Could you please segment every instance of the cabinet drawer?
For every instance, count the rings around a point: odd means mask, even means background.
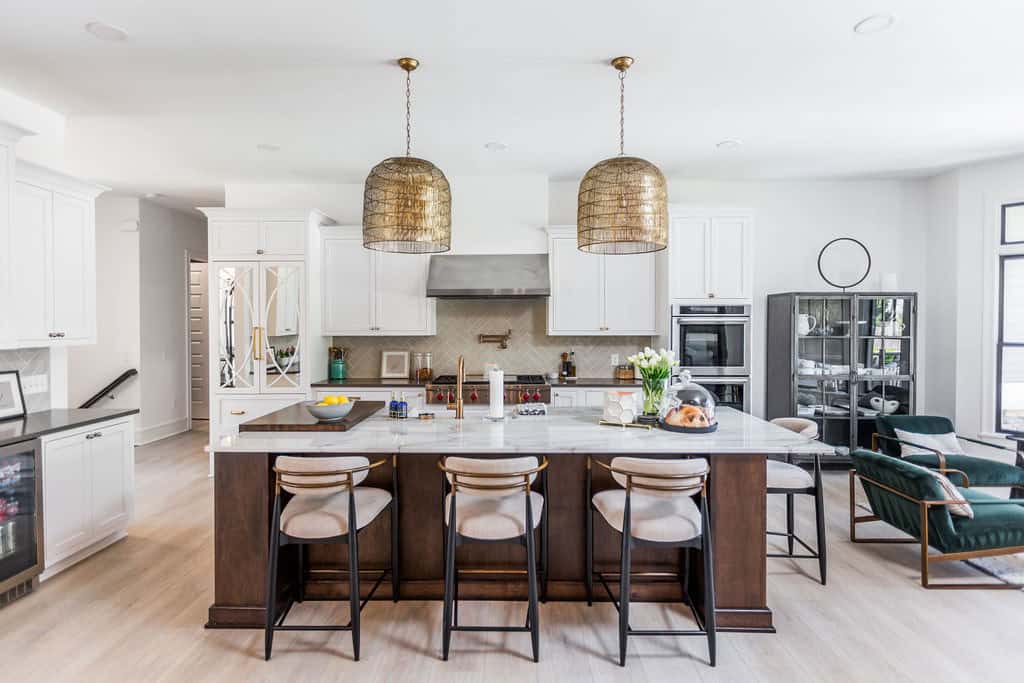
[[[209,257],[214,258],[227,258],[252,259],[257,257],[260,246],[260,224],[256,221],[212,221],[209,225]]]
[[[236,434],[240,423],[260,417],[274,411],[294,404],[305,399],[302,395],[268,399],[258,398],[229,398],[221,399],[219,408],[220,424],[220,433],[225,434]]]
[[[268,257],[301,256],[305,253],[305,224],[301,221],[266,221],[260,223],[260,247],[263,251],[263,255]]]

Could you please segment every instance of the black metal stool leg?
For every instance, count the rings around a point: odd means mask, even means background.
[[[297,602],[302,603],[305,597],[305,568],[306,552],[307,546],[303,544],[298,546],[297,579]]]
[[[271,655],[274,631],[276,596],[277,572],[279,547],[280,503],[279,493],[275,498],[271,521],[268,556],[265,609],[265,660],[269,660]]]
[[[585,525],[585,553],[586,557],[585,578],[585,585],[588,607],[593,605],[593,575],[594,571],[593,560],[593,546],[594,540],[592,496],[592,476],[591,463],[588,455],[586,475]]]
[[[400,529],[398,479],[397,456],[393,456],[392,477],[393,496],[390,509],[391,537],[391,563],[392,597],[393,602],[397,603],[400,599]]]
[[[528,611],[528,618],[530,625],[532,650],[534,662],[539,662],[539,629],[537,571],[534,535],[531,528],[526,534],[527,566],[528,596],[529,600]],[[527,517],[528,527],[532,523],[528,512]]]
[[[619,630],[620,666],[625,666],[628,641],[630,594],[631,548],[630,523],[630,505],[628,495],[624,513],[621,551],[619,610]]]
[[[704,558],[705,587],[704,624],[707,634],[710,666],[714,667],[716,663],[716,603],[714,581],[713,547],[710,522],[707,513],[705,504],[703,527],[702,547]]]
[[[795,513],[794,494],[786,494],[786,512],[787,534],[787,543],[789,556],[794,554]]]
[[[449,656],[452,624],[452,602],[454,587],[454,576],[455,534],[455,495],[451,499],[451,509],[445,550],[445,578],[443,632],[443,660],[447,661]]]
[[[354,660],[359,662],[360,654],[360,590],[358,552],[358,530],[349,528],[349,556],[350,586],[349,585],[351,619]]]
[[[827,577],[827,551],[826,530],[824,513],[823,488],[821,478],[820,461],[816,459],[815,470],[815,508],[817,532],[817,550],[820,574],[820,578],[822,585],[826,585]]]

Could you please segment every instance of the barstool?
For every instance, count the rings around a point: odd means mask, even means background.
[[[276,481],[271,525],[266,588],[265,659],[270,660],[274,631],[352,631],[354,660],[359,661],[360,645],[360,614],[387,574],[391,573],[394,602],[399,600],[397,459],[392,456],[392,491],[359,485],[367,478],[369,471],[387,462],[385,458],[372,463],[362,456],[316,457],[278,456],[274,466]],[[348,544],[350,621],[344,625],[284,625],[285,620],[297,597],[292,596],[279,616],[275,614],[279,547],[290,544],[299,545],[297,602],[304,601],[304,549],[309,544]],[[360,582],[358,534],[388,507],[391,524],[391,564],[381,572],[366,598],[360,603]],[[292,495],[282,510],[282,490]]]
[[[530,632],[534,662],[539,660],[538,568],[534,537],[536,529],[540,527],[540,572],[545,598],[547,593],[548,532],[547,495],[547,458],[526,457],[497,459],[483,459],[459,457],[442,457],[437,463],[442,472],[442,517],[445,535],[444,548],[445,573],[443,631],[443,660],[448,661],[452,631],[501,632]],[[526,547],[526,572],[528,587],[528,606],[525,627],[458,625],[458,590],[460,573],[473,573],[473,570],[459,570],[456,561],[457,548],[466,543],[487,544],[520,544]],[[539,474],[541,492],[534,491],[532,487]],[[500,573],[520,573],[512,570]]]
[[[819,563],[820,579],[822,585],[826,585],[827,561],[827,553],[820,455],[815,454],[814,458],[813,475],[803,468],[792,463],[792,456],[786,455],[786,461],[767,459],[767,494],[786,494],[787,532],[767,531],[768,535],[787,537],[788,553],[768,553],[768,558],[817,559]],[[814,496],[817,532],[817,552],[795,534],[795,521],[794,498],[797,494]],[[818,424],[811,420],[790,417],[772,419],[772,423],[811,439],[815,439],[818,434]],[[794,551],[794,543],[799,543],[808,553],[797,555]]]
[[[681,459],[663,460],[629,457],[616,457],[607,464],[588,455],[586,478],[587,511],[586,516],[586,587],[588,606],[593,604],[593,576],[597,576],[619,613],[619,664],[624,667],[629,636],[680,636],[703,635],[707,637],[710,666],[716,666],[716,627],[712,537],[706,494],[708,463],[705,459]],[[688,605],[699,628],[695,630],[634,629],[629,626],[630,582],[633,576],[668,576],[681,583],[684,602]],[[603,572],[594,572],[593,510],[598,511],[608,524],[621,535],[621,546],[618,602],[613,594]],[[664,548],[683,548],[685,553],[683,573],[631,573],[631,552],[633,548],[646,546]],[[702,550],[704,578],[704,619],[698,612],[688,590],[691,549]],[[621,488],[592,493],[592,461],[606,469]],[[692,500],[699,496],[699,508]]]

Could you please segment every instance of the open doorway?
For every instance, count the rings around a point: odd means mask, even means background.
[[[189,394],[188,399],[190,420],[209,420],[208,321],[208,263],[190,258],[188,266],[188,322]]]

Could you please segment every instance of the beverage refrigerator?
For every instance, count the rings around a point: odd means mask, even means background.
[[[38,576],[43,572],[43,526],[41,496],[41,449],[39,440],[30,440],[0,447],[0,607],[31,592],[38,585]]]

